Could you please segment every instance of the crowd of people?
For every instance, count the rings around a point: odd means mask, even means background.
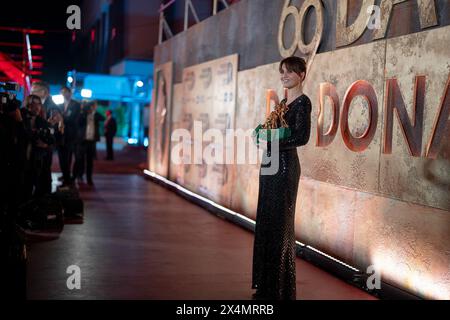
[[[88,185],[93,185],[93,163],[96,156],[96,144],[100,139],[100,124],[105,121],[105,133],[107,144],[107,159],[113,159],[112,142],[116,132],[116,125],[111,112],[107,111],[107,119],[97,111],[97,101],[84,101],[80,103],[72,98],[72,90],[67,87],[62,87],[61,94],[64,98],[64,103],[58,106],[54,103],[49,93],[49,86],[43,82],[37,82],[32,85],[31,95],[25,99],[23,110],[35,109],[35,116],[40,124],[44,120],[53,133],[53,144],[44,147],[48,156],[44,158],[45,170],[41,173],[47,178],[41,177],[35,181],[46,180],[47,184],[43,185],[44,190],[48,191],[48,181],[53,150],[57,151],[60,167],[62,174],[61,178],[63,185],[69,185],[75,182],[84,183],[84,175],[86,175],[86,181]],[[36,144],[35,148],[43,148]],[[39,190],[42,186],[36,186]]]
[[[17,231],[20,221],[20,208],[36,199],[41,199],[52,194],[52,164],[53,154],[57,153],[62,176],[60,178],[62,186],[77,189],[77,185],[86,183],[93,187],[93,165],[96,154],[96,144],[100,139],[100,125],[104,122],[107,147],[107,159],[113,160],[113,138],[116,133],[116,123],[109,110],[106,118],[98,112],[96,101],[85,101],[79,102],[73,99],[71,88],[61,87],[61,93],[65,102],[57,106],[53,101],[48,83],[42,82],[34,82],[30,94],[24,98],[23,104],[12,95],[2,91],[0,105],[0,257],[0,273],[8,276],[1,293],[8,292],[14,296],[20,297],[24,295],[26,284],[24,273],[26,268],[25,242]]]

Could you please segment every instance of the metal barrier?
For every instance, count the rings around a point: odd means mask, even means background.
[[[163,41],[163,35],[167,39],[173,37],[173,33],[171,29],[165,18],[164,11],[169,7],[174,4],[176,0],[172,0],[167,3],[161,6],[159,11],[160,15],[159,26],[159,38],[158,42],[160,45]],[[185,0],[184,17],[184,30],[188,30],[189,16],[189,11],[194,18],[195,22],[196,23],[200,22],[197,13],[193,4],[192,5],[192,0]],[[216,15],[218,10],[218,3],[221,2],[225,8],[229,8],[229,3],[225,0],[213,0],[213,10],[212,15]]]
[[[38,30],[22,28],[4,27],[0,26],[0,32],[5,33],[11,40],[7,42],[0,42],[0,72],[4,74],[0,78],[0,82],[15,82],[24,87],[25,95],[31,90],[31,84],[33,80],[38,80],[33,76],[41,76],[43,66],[42,55],[32,55],[37,50],[43,50],[43,45],[31,44],[30,35],[45,35],[45,30]],[[12,34],[17,36],[11,36]]]

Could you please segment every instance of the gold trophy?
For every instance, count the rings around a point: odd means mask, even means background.
[[[269,113],[264,123],[259,125],[255,128],[253,136],[257,137],[256,138],[256,143],[259,144],[259,140],[271,141],[275,139],[283,139],[289,137],[291,133],[291,131],[285,119],[285,115],[289,109],[286,103],[288,98],[284,98],[283,100],[276,105],[273,111]],[[271,93],[272,92],[268,92],[268,98]],[[269,108],[267,108],[268,113]]]

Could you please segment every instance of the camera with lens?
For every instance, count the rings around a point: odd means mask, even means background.
[[[54,143],[54,139],[53,132],[52,128],[44,127],[36,130],[33,135],[33,139],[36,143],[39,140],[44,143],[48,145],[50,145]]]
[[[20,108],[20,101],[16,99],[16,93],[20,90],[20,86],[18,84],[14,83],[4,83],[0,82],[0,112],[3,113],[8,113],[13,112]]]

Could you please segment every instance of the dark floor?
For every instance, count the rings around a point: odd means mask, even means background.
[[[81,186],[80,190],[85,203],[85,222],[80,225],[66,225],[60,238],[54,241],[34,244],[29,248],[28,293],[29,299],[239,299],[250,299],[253,292],[251,288],[251,271],[253,234],[213,215],[156,184],[144,179],[138,172],[138,165],[145,161],[145,151],[136,149],[125,149],[117,155],[118,163],[96,162],[96,171],[101,173],[94,176],[95,188]],[[297,299],[374,299],[370,295],[351,286],[302,260],[297,259]],[[75,264],[81,268],[81,290],[69,290],[66,285],[68,276],[66,268]],[[131,164],[125,159],[134,153]],[[103,155],[100,150],[99,160]],[[114,173],[104,174],[109,170]]]

